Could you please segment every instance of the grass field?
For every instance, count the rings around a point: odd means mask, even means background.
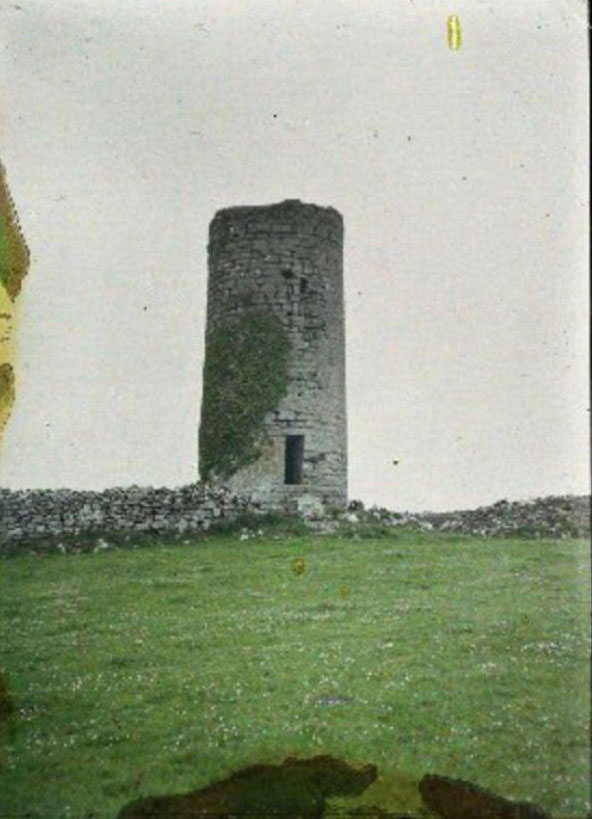
[[[583,817],[588,810],[589,748],[589,547],[586,541],[496,541],[399,531],[388,537],[369,539],[269,535],[243,542],[233,533],[190,542],[100,553],[10,557],[1,562],[2,671],[18,711],[0,737],[0,815],[7,818],[113,818],[122,804],[141,795],[192,790],[251,762],[281,762],[288,755],[310,756],[321,752],[379,766],[380,779],[351,804],[375,804],[391,810],[418,809],[417,782],[426,771],[466,778],[509,798],[534,800],[556,816]],[[295,558],[303,559],[306,571],[299,575],[292,570]]]

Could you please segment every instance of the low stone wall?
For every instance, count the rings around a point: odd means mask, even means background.
[[[9,545],[24,542],[103,533],[196,533],[206,531],[214,521],[224,518],[231,519],[242,513],[255,511],[255,507],[245,498],[232,494],[226,488],[207,484],[193,484],[175,489],[143,487],[113,488],[98,492],[63,489],[53,490],[29,490],[13,491],[0,488],[0,544]]]
[[[490,506],[446,513],[423,513],[422,519],[431,523],[434,528],[442,531],[484,536],[551,538],[576,537],[590,537],[590,496],[549,496],[526,501],[515,501],[501,500]]]
[[[101,491],[47,490],[31,490],[13,491],[0,488],[0,547],[9,552],[22,545],[48,542],[59,543],[61,538],[68,540],[89,537],[105,538],[138,534],[177,535],[202,533],[221,520],[232,521],[242,514],[259,514],[269,510],[245,497],[232,493],[228,488],[205,483],[199,483],[173,489],[132,486]],[[375,507],[366,510],[359,501],[352,501],[347,511],[336,518],[316,505],[302,505],[295,516],[306,522],[311,530],[321,533],[372,534],[377,528],[388,529],[401,526],[420,529],[490,537],[522,537],[539,538],[590,537],[590,496],[563,496],[516,502],[500,501],[488,507],[443,513],[401,513]]]
[[[359,501],[352,501],[341,520],[351,525],[363,527],[375,523],[386,528],[402,526],[419,529],[488,537],[510,537],[559,539],[566,537],[590,537],[590,496],[548,496],[526,501],[515,501],[501,500],[494,504],[475,509],[433,513],[429,512],[412,513],[408,512],[394,512],[387,509],[374,507],[366,510]]]

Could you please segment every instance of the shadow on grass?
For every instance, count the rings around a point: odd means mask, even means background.
[[[343,760],[327,755],[320,755],[307,759],[288,757],[281,765],[257,764],[241,769],[227,778],[195,791],[184,794],[145,797],[129,803],[120,810],[116,819],[203,819],[208,816],[214,819],[281,817],[285,819],[317,819],[333,817],[341,819],[359,819],[363,817],[379,819],[427,819],[434,816],[443,819],[551,819],[550,815],[535,804],[508,800],[469,782],[428,773],[419,781],[418,790],[423,804],[417,806],[415,814],[394,812],[374,804],[360,804],[350,809],[340,800],[329,807],[326,800],[337,797],[362,795],[378,778],[378,768],[371,763],[357,769]],[[390,781],[384,793],[390,802],[395,797],[406,797],[408,804],[417,801],[409,794],[408,782],[400,783],[402,792],[397,794],[389,793],[394,783]]]
[[[130,803],[122,808],[117,819],[146,819],[156,817],[185,818],[206,816],[215,817],[246,816],[322,817],[328,797],[342,795],[356,795],[362,793],[377,777],[377,767],[368,764],[358,769],[339,759],[324,755],[302,760],[290,757],[280,765],[252,765],[233,774],[229,777],[199,790],[185,794],[147,797]]]

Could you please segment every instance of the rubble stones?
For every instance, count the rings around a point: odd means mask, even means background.
[[[322,520],[325,516],[325,509],[320,499],[312,495],[303,495],[296,499],[296,504],[298,516],[305,520]]]
[[[392,511],[385,508],[373,507],[366,510],[360,501],[351,501],[346,512],[341,515],[334,531],[345,528],[352,530],[358,529],[360,534],[375,529],[387,530],[398,527],[412,528],[427,531],[436,531],[473,536],[539,538],[588,537],[590,533],[590,496],[551,496],[534,500],[510,502],[504,499],[492,505],[470,510],[434,513],[430,512],[413,513]]]
[[[487,536],[543,538],[586,537],[590,536],[590,496],[550,496],[527,501],[510,502],[506,500],[502,500],[490,506],[469,510],[446,513],[424,513],[418,516],[422,527],[429,523],[437,530],[447,532]]]

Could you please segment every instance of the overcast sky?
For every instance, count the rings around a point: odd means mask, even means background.
[[[132,483],[175,486],[195,480],[204,329],[208,223],[218,208],[298,199],[337,208],[344,216],[350,497],[399,509],[446,509],[538,495],[588,492],[588,201],[586,5],[580,0],[357,0],[3,0],[0,4],[0,153],[33,260],[20,300],[16,403],[5,436],[0,465],[0,486],[99,488]],[[453,53],[446,42],[446,17],[453,12],[462,20],[462,48]]]

